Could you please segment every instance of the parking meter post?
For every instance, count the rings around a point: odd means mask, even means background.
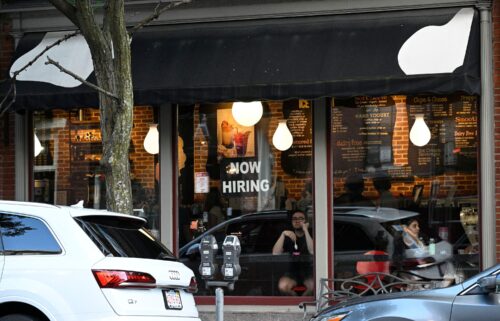
[[[222,288],[221,287],[217,287],[215,291],[216,297],[216,321],[223,321],[224,317],[224,311],[223,313],[224,305],[224,292]]]
[[[223,264],[221,267],[221,272],[224,278],[224,281],[213,280],[215,272],[211,269],[217,268],[214,262],[217,245],[215,238],[210,235],[203,238],[201,242],[201,253],[202,260],[199,268],[201,276],[205,279],[206,284],[206,288],[215,287],[216,301],[216,321],[223,321],[224,297],[224,287],[231,291],[234,289],[234,284],[242,270],[239,264],[239,257],[241,250],[239,239],[235,236],[231,235],[226,236],[222,245],[223,255]]]
[[[241,268],[239,262],[239,257],[241,252],[241,248],[239,240],[237,236],[232,235],[228,235],[224,240],[222,247],[223,253],[223,264],[221,268],[222,275],[224,276],[224,280],[229,281],[233,283],[237,280],[239,275],[241,272]]]
[[[201,241],[200,246],[201,260],[199,268],[199,272],[201,276],[206,282],[206,286],[208,289],[208,280],[212,280],[214,277],[216,272],[217,266],[215,262],[215,256],[217,252],[218,248],[217,241],[213,235],[206,235]]]

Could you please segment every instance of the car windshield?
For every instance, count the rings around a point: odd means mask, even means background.
[[[103,216],[87,216],[74,218],[75,220],[101,251],[105,256],[142,258],[151,259],[176,260],[175,256],[162,244],[154,238],[150,232],[143,227],[143,222],[138,220],[115,216]]]

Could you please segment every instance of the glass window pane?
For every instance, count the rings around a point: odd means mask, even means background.
[[[334,207],[335,276],[349,277],[366,272],[366,268],[399,275],[409,272],[422,278],[444,279],[443,285],[453,284],[479,271],[478,206],[478,97],[456,93],[452,95],[431,95],[336,98],[330,98],[331,124]],[[381,254],[387,262],[383,264],[364,264]],[[345,255],[357,250],[357,260]]]
[[[99,109],[93,108],[82,108],[68,111],[56,109],[33,112],[33,124],[35,133],[33,201],[63,205],[72,205],[82,200],[85,208],[106,209],[106,180],[103,168],[100,164],[102,152],[102,136],[100,126],[100,116]],[[131,136],[129,155],[134,214],[146,218],[148,222],[147,226],[155,235],[159,236],[159,174],[158,155],[148,153],[144,147],[144,141],[148,133],[151,124],[157,123],[157,110],[152,107],[134,107],[134,123]],[[37,149],[37,138],[40,143]]]
[[[197,274],[199,259],[193,256],[195,245],[202,236],[211,233],[221,242],[226,235],[235,235],[239,237],[242,249],[240,261],[242,272],[232,292],[227,295],[254,295],[271,296],[304,294],[299,290],[287,289],[279,284],[290,284],[284,276],[295,278],[300,284],[308,283],[313,270],[312,259],[307,242],[312,246],[314,213],[312,207],[313,194],[312,185],[312,102],[305,100],[273,101],[244,105],[243,111],[254,111],[262,107],[262,117],[254,124],[245,126],[231,103],[178,106],[178,139],[179,251],[181,260],[192,267]],[[289,237],[284,235],[277,247],[281,249],[273,254],[273,249],[285,230],[298,236],[297,250]],[[295,212],[305,220],[291,221]],[[305,265],[292,256],[305,256]],[[310,240],[306,242],[305,230],[310,236]],[[312,291],[306,291],[305,295],[312,295]]]
[[[4,251],[4,255],[34,254],[58,254],[62,252],[61,248],[46,225],[41,220],[23,216],[3,214],[0,213],[0,229]]]

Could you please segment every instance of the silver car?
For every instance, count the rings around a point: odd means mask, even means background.
[[[349,300],[325,309],[312,318],[311,321],[357,321],[361,320],[394,321],[413,321],[466,321],[475,320],[488,321],[499,320],[500,310],[500,264],[499,264],[459,284],[446,288],[427,290],[392,293],[365,297]]]

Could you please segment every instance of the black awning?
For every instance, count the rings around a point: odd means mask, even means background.
[[[152,26],[144,28],[134,36],[132,43],[132,69],[136,104],[184,103],[301,98],[314,98],[326,96],[347,97],[363,95],[373,95],[465,92],[471,94],[480,94],[479,24],[476,12],[470,9],[450,8],[440,9],[345,15],[307,17],[166,26]],[[433,73],[404,72],[398,60],[398,53],[407,40],[423,27],[447,25],[458,12],[468,11],[474,18],[470,26],[463,63],[452,71]],[[92,90],[82,86],[68,89],[38,82],[18,81],[18,97],[16,105],[22,108],[76,107],[97,105],[97,96]],[[443,41],[420,41],[420,48],[424,48],[424,53],[435,53],[438,57],[451,46],[445,42],[451,38],[445,31],[442,35]],[[21,40],[16,56],[20,56],[38,43],[43,35],[27,35]]]

